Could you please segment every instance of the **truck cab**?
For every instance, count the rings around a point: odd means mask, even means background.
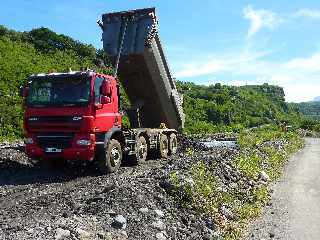
[[[52,159],[61,159],[91,161],[96,160],[100,171],[104,173],[116,171],[120,167],[123,157],[134,154],[134,160],[137,164],[145,161],[149,152],[155,150],[160,157],[165,157],[176,152],[177,147],[176,130],[163,127],[158,129],[144,128],[126,129],[122,128],[122,115],[119,111],[120,97],[118,80],[112,76],[97,73],[93,71],[79,71],[75,72],[39,74],[30,76],[28,85],[24,91],[25,103],[24,126],[26,134],[26,151],[29,157],[46,161]]]

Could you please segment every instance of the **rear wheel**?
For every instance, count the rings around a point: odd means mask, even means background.
[[[177,141],[177,137],[175,133],[171,133],[173,134],[170,134],[169,141],[169,154],[171,155],[175,155],[177,152],[178,143]]]
[[[136,154],[135,158],[136,160],[136,164],[141,164],[145,162],[147,157],[148,151],[148,145],[146,140],[145,137],[141,136],[140,136],[137,141],[136,146]]]
[[[121,164],[122,160],[122,152],[121,145],[118,140],[112,139],[111,139],[108,145],[104,150],[103,152],[99,154],[98,159],[98,167],[101,173],[111,173],[116,172],[119,168]]]
[[[159,150],[159,156],[162,158],[167,158],[168,156],[169,150],[169,146],[168,137],[166,135],[162,134],[160,136],[159,143],[159,147],[158,152]]]

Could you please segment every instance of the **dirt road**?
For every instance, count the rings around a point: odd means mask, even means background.
[[[285,173],[282,179],[274,185],[271,204],[265,211],[265,214],[262,218],[252,225],[250,234],[248,239],[278,239],[303,240],[320,239],[320,151],[320,139],[308,138],[306,141],[306,147],[294,156],[291,159],[285,170]]]

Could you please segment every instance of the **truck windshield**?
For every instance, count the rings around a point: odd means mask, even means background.
[[[47,106],[72,106],[87,105],[89,101],[90,97],[90,78],[81,76],[51,77],[51,76],[46,78],[44,77],[32,78],[31,81],[29,94],[27,98],[27,105],[36,107]]]

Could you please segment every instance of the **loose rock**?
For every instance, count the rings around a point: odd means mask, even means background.
[[[158,209],[157,209],[155,210],[154,210],[157,216],[160,217],[164,217],[164,212]]]
[[[220,213],[226,217],[226,218],[231,220],[234,219],[234,215],[231,210],[226,207],[227,206],[222,206],[220,209]]]
[[[80,239],[86,239],[90,237],[91,235],[90,233],[80,228],[77,228],[76,231],[77,234]]]
[[[269,176],[265,171],[261,171],[260,174],[260,178],[261,180],[266,182],[270,181],[270,177]]]
[[[166,225],[160,220],[158,220],[152,223],[152,227],[158,230],[162,231],[166,229]]]
[[[141,208],[140,207],[139,212],[144,213],[146,213],[150,210],[147,208]]]
[[[61,240],[65,239],[70,236],[70,231],[65,229],[59,228],[57,230],[56,228],[55,240]]]
[[[156,239],[159,240],[166,240],[167,239],[164,233],[162,232],[158,232],[156,235]]]
[[[122,215],[118,215],[114,218],[113,225],[112,223],[113,227],[120,229],[125,229],[127,225],[126,217],[125,219]]]

